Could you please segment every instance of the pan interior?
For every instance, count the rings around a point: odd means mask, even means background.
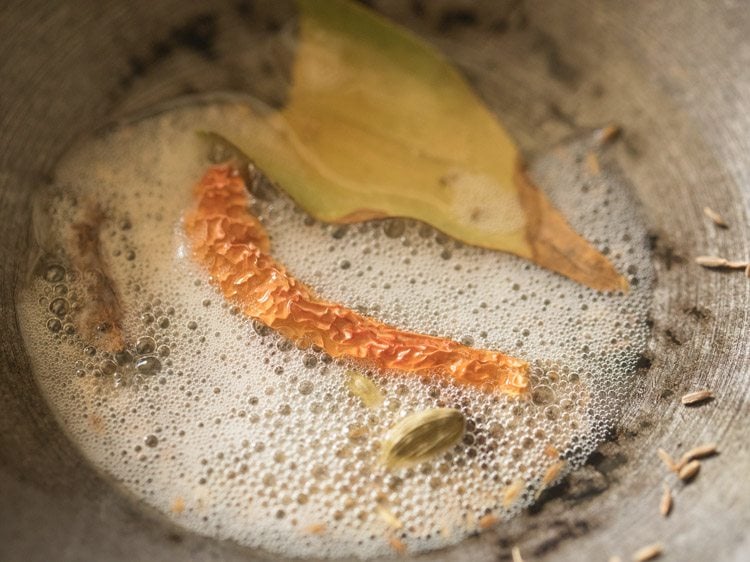
[[[615,420],[629,389],[638,356],[645,347],[652,275],[644,225],[624,179],[615,170],[592,171],[589,156],[595,145],[593,135],[571,140],[534,160],[531,174],[580,232],[599,247],[631,281],[628,294],[601,295],[512,256],[460,245],[420,223],[398,220],[349,226],[325,225],[311,220],[282,194],[270,189],[252,206],[270,234],[273,254],[297,277],[324,296],[406,330],[438,334],[479,347],[505,351],[531,360],[533,391],[528,401],[493,395],[442,380],[368,371],[366,366],[336,361],[316,350],[300,349],[242,316],[211,287],[205,274],[193,263],[179,223],[202,171],[222,154],[195,134],[195,130],[242,130],[242,103],[184,106],[94,137],[71,150],[58,165],[52,186],[40,195],[34,218],[40,257],[19,302],[21,326],[38,383],[61,423],[86,456],[128,492],[192,531],[291,556],[376,556],[403,544],[413,553],[455,544],[493,519],[508,519],[530,504],[556,474],[581,464]],[[448,453],[412,468],[389,472],[379,462],[379,443],[387,429],[406,414],[441,406],[460,409],[468,423],[463,441]],[[86,295],[85,281],[92,273],[77,258],[72,224],[84,222],[92,204],[102,210],[100,259],[121,301],[127,354],[110,354],[82,336],[86,309],[97,305],[97,295]],[[382,406],[370,410],[347,391],[345,372],[352,367],[370,376],[386,397]]]

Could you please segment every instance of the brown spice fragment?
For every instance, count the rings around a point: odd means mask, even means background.
[[[306,526],[303,530],[308,534],[315,535],[319,535],[325,533],[327,526],[323,523],[317,523]]]
[[[379,517],[390,527],[394,529],[399,529],[403,527],[402,522],[389,510],[383,506],[377,506],[376,511]]]
[[[668,484],[665,483],[662,497],[660,503],[659,510],[662,517],[666,517],[670,514],[673,504],[673,500],[671,490]]]
[[[750,262],[745,269],[745,276],[748,278],[750,278]]]
[[[104,434],[106,431],[106,420],[100,415],[95,413],[88,416],[88,424],[91,430],[100,435]]]
[[[502,506],[506,508],[513,504],[519,496],[525,487],[526,482],[522,479],[518,479],[515,481],[504,490]]]
[[[491,514],[486,514],[479,519],[478,524],[479,528],[483,529],[487,529],[494,526],[498,522],[498,518]]]
[[[547,487],[554,481],[555,481],[565,466],[567,461],[563,460],[559,460],[551,465],[546,471],[542,479],[541,484],[536,494],[537,499]]]
[[[634,553],[633,558],[633,562],[646,562],[657,558],[662,555],[664,551],[663,547],[660,543],[656,543],[641,548]]]
[[[700,469],[700,462],[697,460],[692,460],[683,466],[679,469],[678,476],[681,480],[686,482],[692,480],[698,473]]]
[[[476,528],[477,524],[477,519],[476,515],[472,512],[467,512],[464,517],[465,521],[465,528],[472,531]]]
[[[690,405],[705,401],[713,398],[714,396],[712,391],[707,389],[703,389],[701,390],[693,391],[686,394],[681,397],[681,403],[684,405]]]
[[[542,482],[544,486],[546,486],[551,483],[555,480],[566,465],[566,460],[559,460],[548,468],[543,478]]]
[[[665,450],[660,448],[657,451],[658,456],[668,469],[669,470],[675,472],[677,471],[677,466],[675,462],[669,454]]]
[[[80,272],[82,288],[84,294],[83,305],[75,320],[76,326],[84,341],[98,349],[112,353],[122,350],[125,346],[125,338],[122,326],[122,309],[116,285],[109,275],[109,269],[102,249],[101,234],[106,218],[105,213],[97,203],[86,202],[81,214],[70,227],[71,233],[66,242],[66,250],[72,267]]]
[[[520,548],[517,546],[513,546],[511,551],[512,557],[512,562],[524,562],[523,558],[520,552]]]
[[[171,506],[171,510],[174,514],[178,515],[182,513],[186,507],[184,499],[181,497],[176,497]]]
[[[559,452],[553,445],[548,443],[545,447],[543,453],[544,451],[545,456],[552,458],[556,458],[560,456]]]
[[[705,215],[717,226],[724,228],[728,228],[728,225],[721,215],[717,212],[710,208],[711,207],[706,206],[703,210]]]
[[[595,152],[589,151],[586,156],[586,166],[588,171],[591,176],[597,176],[601,173],[601,169],[599,161],[597,156]]]
[[[614,140],[621,134],[622,130],[620,126],[614,124],[610,124],[596,131],[596,138],[599,143],[603,145],[608,143]]]

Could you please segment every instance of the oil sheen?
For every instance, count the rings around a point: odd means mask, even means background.
[[[78,145],[59,163],[52,186],[41,186],[33,222],[40,253],[19,300],[20,323],[38,383],[59,421],[85,456],[125,491],[189,530],[288,556],[368,557],[392,553],[395,544],[414,553],[456,544],[491,521],[514,517],[559,476],[583,462],[615,420],[630,388],[637,360],[646,345],[652,276],[645,229],[623,176],[605,167],[596,175],[585,165],[595,140],[590,136],[569,142],[534,161],[530,172],[574,227],[606,254],[631,283],[628,294],[600,294],[515,257],[460,244],[425,225],[402,219],[343,226],[317,223],[271,186],[264,187],[252,208],[270,235],[273,255],[319,295],[406,330],[443,336],[474,346],[501,351],[530,360],[532,391],[527,400],[492,394],[437,378],[381,372],[333,359],[314,349],[301,349],[244,316],[211,287],[207,276],[193,260],[180,226],[195,184],[209,165],[228,156],[195,133],[199,130],[242,131],[244,105],[226,101],[207,105],[187,105],[107,131]],[[389,428],[408,414],[442,406],[463,412],[467,431],[455,448],[419,465],[388,471],[380,461],[380,443]],[[378,386],[384,400],[368,407],[349,391],[346,372],[354,368]],[[85,325],[97,311],[116,316],[125,350],[107,341],[108,325],[99,321],[103,336]],[[94,260],[79,256],[80,226],[94,222]],[[113,289],[118,306],[93,294],[101,284]]]

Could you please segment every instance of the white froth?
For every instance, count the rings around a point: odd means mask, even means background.
[[[532,173],[579,231],[607,253],[620,271],[627,272],[633,289],[626,295],[601,295],[515,257],[462,245],[413,221],[390,221],[345,227],[314,222],[280,194],[259,202],[256,208],[270,234],[274,256],[320,294],[405,329],[449,337],[475,346],[506,351],[533,361],[534,400],[520,401],[405,375],[370,373],[387,398],[379,409],[369,410],[347,392],[344,372],[351,367],[311,350],[300,350],[237,314],[207,282],[207,276],[190,260],[180,233],[180,220],[212,151],[194,131],[242,127],[236,106],[227,104],[210,107],[186,107],[111,132],[72,151],[59,166],[50,199],[54,210],[35,218],[46,254],[18,303],[23,332],[39,384],[61,422],[86,456],[127,490],[188,529],[290,556],[371,556],[390,553],[389,538],[397,537],[412,553],[456,543],[477,529],[478,520],[488,512],[504,520],[532,502],[545,473],[557,459],[550,446],[574,467],[583,461],[615,418],[647,336],[646,317],[651,275],[644,228],[626,189],[615,175],[588,177],[581,160],[589,141],[575,142],[535,163]],[[100,201],[108,213],[102,240],[105,257],[124,304],[126,330],[135,364],[120,356],[114,375],[107,355],[84,347],[65,313],[59,319],[48,308],[55,298],[64,298],[75,312],[76,282],[53,267],[67,262],[54,241],[64,239],[71,217],[86,200]],[[460,446],[434,461],[390,474],[378,462],[378,442],[389,426],[404,415],[433,406],[457,407],[466,414],[469,430]],[[503,507],[504,493],[519,479],[527,484],[517,502]],[[404,524],[394,531],[376,512],[382,504]]]

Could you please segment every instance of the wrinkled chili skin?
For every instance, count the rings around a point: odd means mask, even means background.
[[[261,222],[248,211],[251,197],[236,168],[229,163],[210,167],[194,189],[195,206],[184,217],[184,229],[192,247],[194,259],[210,273],[211,281],[227,300],[239,306],[245,315],[257,320],[303,347],[318,346],[331,356],[366,361],[381,369],[428,375],[448,376],[458,383],[514,395],[524,395],[529,389],[528,362],[494,351],[472,348],[448,339],[404,331],[359,314],[349,308],[317,297],[312,290],[289,274],[270,254],[270,242]]]

